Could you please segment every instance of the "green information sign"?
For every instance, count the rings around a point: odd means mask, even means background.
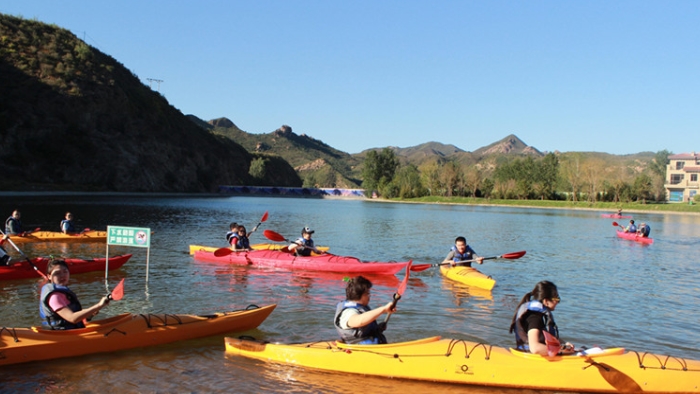
[[[107,245],[117,245],[150,248],[150,228],[123,227],[121,226],[107,226]]]

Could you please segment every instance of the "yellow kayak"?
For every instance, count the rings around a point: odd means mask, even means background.
[[[440,270],[443,275],[448,278],[466,285],[476,287],[487,290],[492,290],[496,282],[493,278],[484,274],[472,267],[458,266],[454,267],[448,266],[440,266]]]
[[[10,239],[15,243],[49,242],[106,242],[107,232],[94,230],[77,233],[72,233],[66,234],[61,232],[47,231],[35,231],[23,236],[15,235],[10,236]]]
[[[427,338],[416,341],[382,345],[349,345],[330,341],[299,344],[278,344],[226,337],[225,342],[227,355],[237,355],[290,366],[356,374],[479,386],[576,392],[601,392],[700,393],[700,361],[684,359],[616,348],[608,349],[590,349],[588,354],[546,357],[499,347],[456,339]],[[283,373],[294,375],[294,369],[289,368]]]
[[[252,244],[251,247],[254,250],[279,250],[288,245],[281,244],[261,243],[259,244]],[[189,254],[194,255],[198,251],[213,252],[223,247],[216,247],[197,245],[189,245]],[[328,251],[330,247],[324,246],[320,246],[316,248],[322,251]]]
[[[0,365],[4,365],[114,351],[156,345],[238,331],[245,331],[256,328],[270,315],[277,305],[269,305],[250,309],[206,315],[160,314],[123,314],[106,319],[91,322],[84,329],[62,330],[48,330],[40,327],[20,328],[3,328],[0,332]]]

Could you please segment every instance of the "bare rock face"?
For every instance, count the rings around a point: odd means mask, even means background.
[[[214,119],[213,119],[207,122],[213,126],[217,127],[226,128],[236,127],[236,126],[232,121],[225,117]]]
[[[272,133],[276,136],[283,137],[289,137],[293,134],[292,129],[291,127],[287,125],[283,125]]]
[[[320,158],[312,162],[304,164],[300,166],[294,168],[297,172],[318,170],[319,169],[328,164],[324,159]]]

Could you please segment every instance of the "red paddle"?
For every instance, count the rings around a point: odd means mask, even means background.
[[[124,283],[125,279],[123,278],[115,287],[112,291],[108,296],[108,300],[113,300],[117,301],[121,300],[124,296]]]
[[[33,268],[34,270],[46,280],[49,281],[49,278],[44,273],[40,271],[36,265],[23,253],[11,239],[9,236],[7,239],[17,252],[19,252]],[[0,230],[0,235],[1,233],[3,237],[6,234]]]
[[[612,225],[618,227],[622,228],[624,231],[624,227],[616,222],[612,222]]]
[[[525,255],[527,251],[523,251],[508,253],[498,256],[484,257],[483,260],[490,260],[503,258],[506,259],[518,259]],[[427,264],[420,264],[412,266],[410,270],[418,272],[423,271],[431,267],[435,267],[445,265],[451,265],[453,262],[443,262],[445,263]],[[477,261],[477,259],[473,259],[469,260],[464,260],[453,263],[459,265],[464,263],[468,263]]]
[[[267,220],[268,216],[268,212],[266,210],[265,212],[260,220],[260,222],[252,229],[251,233],[255,232],[261,224]]]
[[[394,309],[397,303],[401,298],[407,287],[408,280],[410,276],[411,267],[412,263],[412,260],[407,263],[406,269],[405,276],[403,280],[400,284],[398,288],[396,293],[394,293],[392,303],[392,309]],[[388,314],[384,322],[385,326],[389,319],[392,314]]]
[[[223,257],[231,254],[235,252],[232,249],[224,247],[225,248],[220,248],[214,251],[214,255],[217,257]]]
[[[268,239],[272,241],[279,242],[286,242],[290,243],[293,242],[289,240],[280,234],[274,231],[270,230],[264,230],[263,235]]]

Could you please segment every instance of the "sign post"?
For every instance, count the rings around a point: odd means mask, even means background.
[[[105,280],[107,282],[109,258],[109,245],[115,245],[137,247],[147,248],[147,261],[146,282],[148,282],[149,263],[150,255],[150,247],[151,233],[150,228],[127,227],[121,226],[107,226],[107,237],[106,248],[107,258],[105,272]]]

